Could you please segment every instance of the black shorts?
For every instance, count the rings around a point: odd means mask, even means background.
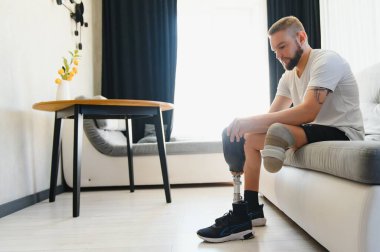
[[[349,141],[349,139],[345,134],[344,132],[334,127],[316,124],[304,124],[300,126],[300,127],[304,129],[308,142],[309,143],[319,142],[324,141]]]

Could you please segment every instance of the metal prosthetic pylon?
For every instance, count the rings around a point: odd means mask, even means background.
[[[242,201],[242,197],[240,191],[240,187],[242,183],[241,180],[241,175],[239,174],[233,174],[234,193],[233,198],[233,203],[237,203],[241,201]]]

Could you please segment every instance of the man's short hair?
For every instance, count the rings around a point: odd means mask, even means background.
[[[279,31],[288,30],[292,32],[294,36],[297,32],[301,31],[305,31],[305,30],[302,24],[299,20],[299,19],[293,16],[288,16],[280,19],[273,24],[268,31],[268,35],[270,36]]]

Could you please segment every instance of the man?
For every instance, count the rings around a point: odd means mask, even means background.
[[[235,119],[223,133],[223,148],[226,161],[230,167],[230,171],[234,174],[244,173],[244,200],[233,203],[233,210],[216,220],[212,226],[197,231],[199,237],[210,242],[221,242],[240,239],[253,238],[252,226],[262,226],[266,224],[263,209],[263,205],[259,205],[258,198],[261,158],[265,168],[270,172],[276,172],[280,170],[283,164],[286,149],[291,148],[298,149],[306,144],[320,141],[339,140],[362,140],[364,136],[362,116],[359,107],[359,98],[357,84],[348,63],[336,53],[328,50],[313,49],[309,46],[307,35],[301,22],[295,17],[289,16],[281,19],[274,23],[268,32],[271,48],[280,62],[286,70],[279,82],[276,96],[267,114]]]

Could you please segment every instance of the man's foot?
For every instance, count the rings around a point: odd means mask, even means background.
[[[266,225],[266,219],[264,216],[263,208],[264,204],[260,205],[255,209],[253,211],[249,211],[248,214],[249,218],[251,219],[252,225],[253,227],[264,226]]]
[[[209,227],[200,230],[196,233],[200,238],[206,241],[216,243],[220,242],[224,242],[234,240],[242,240],[249,239],[254,237],[254,233],[252,230],[252,225],[247,213],[247,207],[246,202],[239,202],[237,203],[233,203],[233,211],[230,211],[223,216],[215,220],[215,224]]]

